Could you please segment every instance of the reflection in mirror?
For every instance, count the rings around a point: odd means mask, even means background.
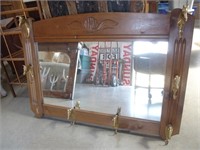
[[[76,101],[80,101],[80,105],[81,109],[91,111],[106,113],[111,114],[115,114],[118,107],[121,107],[121,115],[126,116],[151,120],[160,121],[164,87],[164,82],[168,45],[168,41],[163,41],[159,40],[126,42],[117,42],[113,41],[107,42],[82,42],[78,45],[82,45],[77,49],[80,49],[79,62],[76,81],[75,95],[73,100],[64,101],[60,99],[52,100],[46,98],[45,103],[64,106],[73,107]]]
[[[64,93],[66,90],[68,79],[69,69],[70,65],[70,61],[71,61],[67,53],[55,51],[39,51],[40,70],[41,78],[41,83],[43,91],[44,96],[49,97],[60,97],[62,92]]]
[[[160,120],[162,105],[163,96],[164,90],[164,81],[166,65],[167,53],[168,47],[168,43],[165,41],[136,41],[135,43],[134,41],[133,52],[133,78],[134,76],[133,85],[134,89],[135,87],[134,99],[135,103],[134,104],[134,109],[136,114],[150,115],[149,116],[149,117],[156,120]]]

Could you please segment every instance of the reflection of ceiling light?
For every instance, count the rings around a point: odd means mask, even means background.
[[[59,57],[60,53],[61,52],[55,52],[54,55],[54,57]]]

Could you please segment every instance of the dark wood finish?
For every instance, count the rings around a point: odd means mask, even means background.
[[[180,130],[181,121],[184,102],[185,93],[186,89],[187,77],[189,66],[190,56],[192,43],[192,39],[194,23],[194,17],[189,15],[188,20],[185,26],[184,31],[184,35],[180,40],[178,36],[177,19],[181,11],[180,9],[177,9],[172,12],[170,21],[169,46],[169,51],[167,58],[167,68],[166,72],[165,85],[164,98],[162,111],[160,135],[164,138],[165,132],[164,130],[167,124],[172,124],[174,130],[173,134],[178,134]],[[173,80],[176,75],[180,75],[181,79],[180,88],[179,90],[177,99],[175,100],[172,99],[172,88]]]
[[[181,9],[176,9],[169,15],[147,14],[137,13],[139,14],[129,13],[96,13],[76,15],[66,16],[49,19],[36,22],[33,23],[33,33],[30,38],[25,38],[25,47],[27,47],[27,57],[26,64],[30,64],[34,66],[34,80],[29,77],[29,86],[31,95],[31,106],[34,113],[39,117],[43,115],[63,118],[67,118],[67,110],[70,108],[43,104],[43,100],[40,79],[40,75],[35,72],[39,72],[39,68],[37,54],[38,50],[36,42],[42,43],[45,42],[49,43],[53,42],[57,43],[61,42],[65,42],[73,45],[73,51],[78,41],[97,41],[122,40],[129,41],[135,39],[158,39],[163,38],[169,40],[169,47],[167,57],[167,66],[165,77],[165,85],[161,121],[159,122],[145,120],[121,116],[118,118],[120,119],[119,128],[124,130],[133,131],[140,134],[153,135],[159,136],[163,139],[165,139],[165,129],[168,124],[172,124],[174,131],[173,135],[179,133],[186,86],[187,74],[189,63],[189,57],[191,49],[192,33],[194,22],[193,16],[188,16],[189,20],[186,24],[184,30],[183,39],[178,39],[178,29],[177,25],[178,17],[181,12]],[[97,125],[104,126],[109,128],[112,127],[112,119],[113,115],[95,112],[79,109],[74,111],[77,121]],[[177,99],[172,101],[172,85],[173,79],[177,74],[181,76],[181,84]],[[75,76],[77,59],[73,58],[74,63],[71,76]]]
[[[65,16],[40,21],[34,23],[33,29],[35,34],[34,35],[35,41],[46,42],[59,42],[70,41],[68,42],[74,41],[79,42],[77,41],[100,40],[131,40],[137,38],[168,38],[169,28],[169,15],[150,14],[122,13],[93,13],[91,14],[85,14]]]

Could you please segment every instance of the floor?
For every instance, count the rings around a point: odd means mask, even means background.
[[[68,107],[73,107],[76,103],[78,101],[80,102],[80,106],[82,110],[86,110],[105,113],[111,114],[115,114],[117,112],[117,108],[120,107],[121,111],[120,115],[145,119],[157,121],[160,121],[162,102],[162,89],[152,89],[151,92],[153,96],[152,95],[151,103],[149,102],[148,93],[148,89],[146,88],[138,88],[136,89],[132,86],[119,86],[115,87],[101,86],[102,85],[97,86],[93,84],[78,84],[77,82],[76,86],[74,99],[72,100],[68,100],[55,98],[51,98],[45,97],[44,102],[45,103],[59,106]]]
[[[196,150],[200,149],[200,145],[199,141],[200,137],[200,80],[200,72],[200,30],[199,28],[195,30],[191,59],[186,93],[184,109],[180,133],[181,134],[173,136],[168,145],[164,147],[164,143],[160,138],[154,137],[144,136],[128,133],[121,132],[115,135],[113,130],[110,130],[92,126],[87,126],[83,124],[76,124],[72,126],[67,122],[48,118],[36,119],[29,108],[29,100],[27,96],[26,88],[21,87],[17,89],[18,97],[14,98],[9,90],[7,96],[1,99],[0,116],[0,139],[1,150],[17,150],[15,149],[24,150],[65,150],[63,149],[82,150],[112,150],[110,149],[131,150],[133,149],[140,150],[150,149],[155,150]],[[9,89],[5,84],[5,90]]]

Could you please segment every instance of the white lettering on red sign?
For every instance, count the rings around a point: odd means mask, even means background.
[[[123,77],[123,85],[131,85],[131,67],[132,69],[131,64],[132,48],[132,44],[128,43],[130,44],[126,43],[123,43],[122,48],[122,54],[124,62]]]
[[[89,77],[90,81],[94,81],[94,77],[96,72],[97,61],[98,57],[98,52],[99,48],[98,44],[96,44],[90,47],[91,54],[90,52],[90,76]]]

